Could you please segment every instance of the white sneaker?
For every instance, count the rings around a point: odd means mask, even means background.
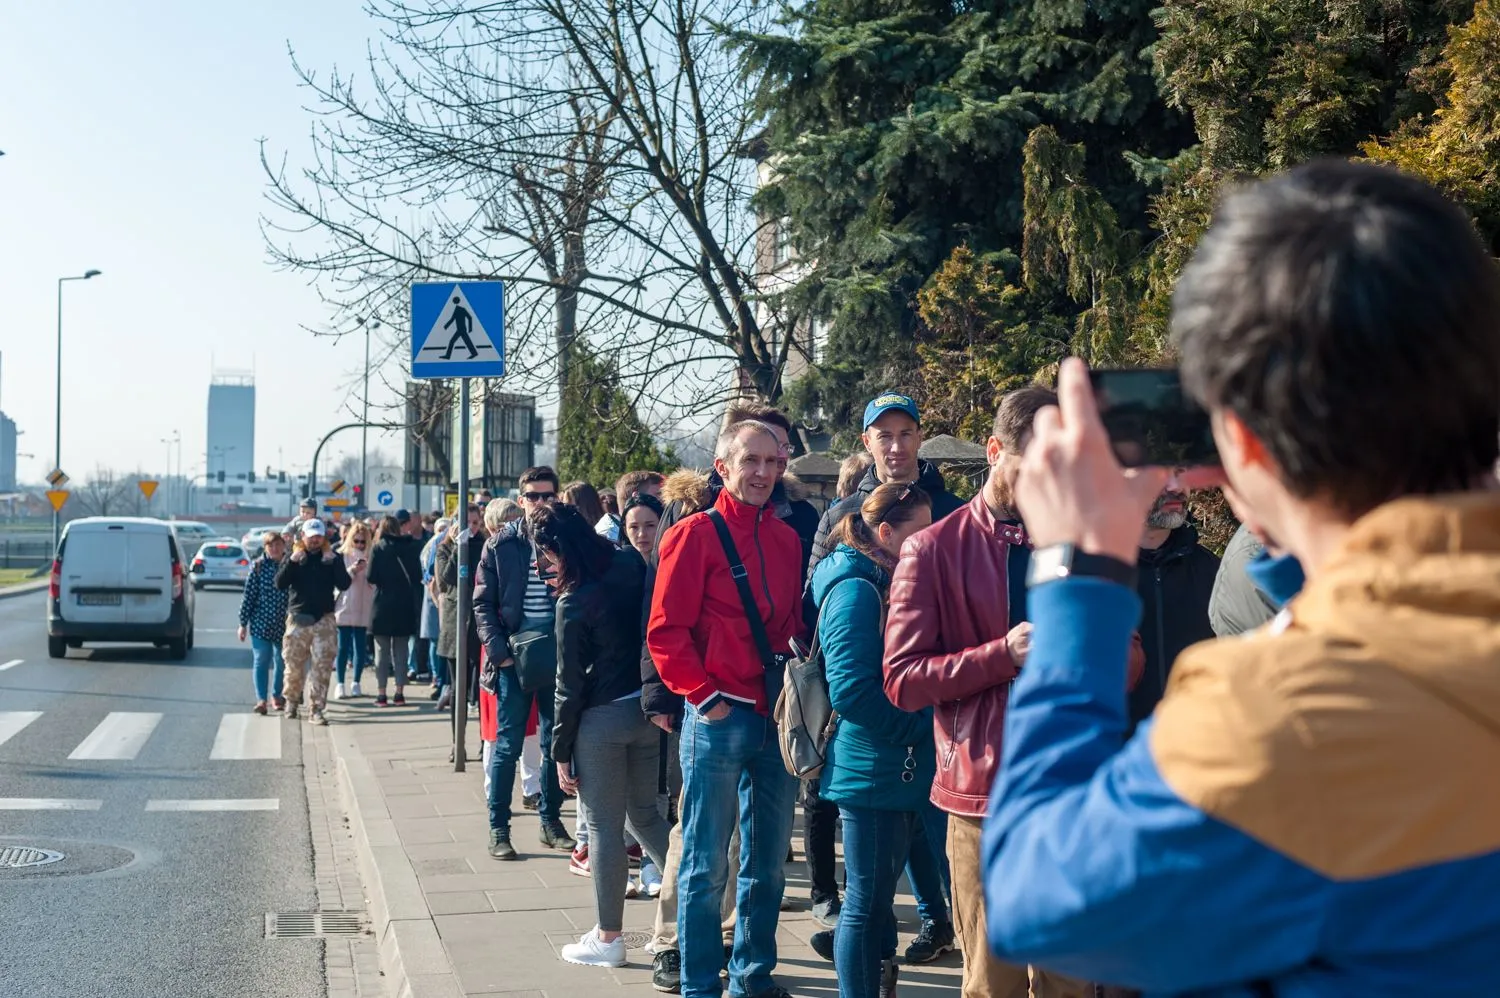
[[[625,893],[626,899],[634,899],[640,896],[640,887],[637,881],[632,878],[628,878]]]
[[[345,687],[343,683],[337,683],[331,695],[331,699],[336,700],[342,700],[345,696]]]
[[[626,950],[622,936],[610,942],[602,942],[595,927],[581,937],[578,943],[564,945],[561,949],[562,960],[575,964],[615,968],[626,966]]]
[[[358,682],[353,682],[350,688],[349,695],[352,697],[358,697],[362,696],[360,685]]]
[[[650,898],[655,899],[660,897],[662,890],[662,884],[660,880],[657,880],[646,883],[646,893]]]

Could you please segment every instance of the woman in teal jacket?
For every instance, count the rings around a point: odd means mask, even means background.
[[[874,998],[895,983],[896,922],[892,908],[896,887],[936,774],[931,711],[907,712],[892,705],[882,689],[883,630],[886,588],[903,541],[932,522],[931,500],[917,485],[880,485],[865,499],[857,515],[846,517],[834,531],[835,549],[816,566],[809,588],[819,611],[818,630],[832,705],[839,717],[820,779],[820,797],[838,805],[842,818],[847,888],[833,943],[841,998]]]

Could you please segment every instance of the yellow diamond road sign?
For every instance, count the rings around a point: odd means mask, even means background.
[[[69,491],[53,489],[45,492],[55,512],[59,512],[68,499],[70,495]]]
[[[56,489],[60,489],[69,482],[69,478],[59,467],[50,472],[47,477],[47,481]]]
[[[148,501],[152,499],[159,483],[155,480],[139,480],[137,484],[142,494]]]

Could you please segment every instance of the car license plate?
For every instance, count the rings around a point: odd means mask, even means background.
[[[78,595],[78,604],[84,606],[119,606],[122,602],[121,594],[115,593],[86,593]]]

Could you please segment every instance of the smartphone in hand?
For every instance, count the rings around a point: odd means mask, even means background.
[[[1090,378],[1101,418],[1119,462],[1126,467],[1158,466],[1180,468],[1220,465],[1208,413],[1184,392],[1177,369],[1091,369]]]

